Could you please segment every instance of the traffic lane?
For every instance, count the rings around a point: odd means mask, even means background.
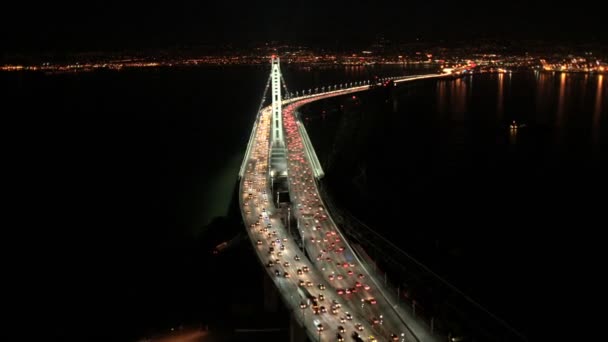
[[[375,315],[380,316],[380,315],[384,316],[378,306],[378,309],[374,308],[372,308],[372,304],[370,304],[369,306],[368,304],[368,309],[363,312],[367,311],[367,314]],[[300,168],[295,168],[299,171],[299,176],[301,176],[303,181],[303,182],[310,181],[310,180],[307,176],[311,173],[303,171],[300,171]],[[301,193],[299,193],[299,197],[304,197],[304,201],[305,199],[304,205],[310,204],[306,202],[307,198]],[[361,294],[360,294],[353,296],[356,298],[365,300]],[[346,288],[350,287],[350,284],[343,284]],[[316,252],[318,252],[321,250],[317,247]],[[385,330],[387,329],[382,329],[378,328],[379,330],[383,330],[386,334]],[[312,191],[317,190],[316,185],[315,183],[315,189]],[[317,239],[318,238],[322,237],[319,235],[317,235]],[[334,267],[334,272],[338,271]],[[307,191],[303,192],[307,195]],[[362,304],[363,308],[366,306]],[[300,190],[297,187],[296,190]],[[307,190],[311,190],[309,187]],[[383,318],[383,322],[384,324],[384,320]]]
[[[271,221],[275,220],[270,224],[277,227],[277,235],[270,237],[266,236],[264,244],[258,246],[260,259],[263,259],[262,255],[264,255],[266,248],[277,246],[272,246],[272,241],[279,239],[279,241],[287,246],[283,252],[285,257],[289,258],[292,256],[291,249],[297,250],[295,242],[287,237],[288,241],[284,241],[285,235],[281,232],[284,232],[284,228],[278,219],[271,216]],[[296,274],[296,264],[290,264],[290,267],[284,268],[283,259],[277,256],[275,260],[279,260],[279,266],[275,266],[274,269],[279,269],[281,273],[286,271],[289,273],[290,271]],[[313,272],[303,278],[317,284],[322,281],[322,278],[315,277]],[[281,282],[285,284],[290,284],[293,286],[297,286],[300,284],[296,284],[296,280],[289,281],[290,278],[286,278],[279,276]],[[341,323],[337,315],[335,318],[323,319],[328,325]],[[329,300],[339,300],[335,296],[324,294]],[[262,239],[264,235],[258,232],[258,237]],[[311,264],[308,268],[314,269]],[[259,208],[255,208],[257,209],[256,213],[259,212]],[[354,326],[350,328],[354,330]],[[278,253],[276,252],[272,254]]]

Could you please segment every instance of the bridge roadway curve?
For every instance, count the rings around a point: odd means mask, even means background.
[[[305,248],[311,260],[305,257],[283,224],[273,204],[269,174],[269,144],[272,115],[270,106],[265,108],[259,114],[252,137],[251,149],[247,151],[244,173],[240,183],[239,199],[244,222],[259,259],[270,275],[288,307],[293,309],[293,315],[305,328],[311,340],[338,341],[339,335],[346,340],[351,340],[355,332],[365,341],[413,341],[433,342],[437,340],[435,336],[421,330],[416,322],[410,321],[396,310],[378,282],[371,277],[327,212],[318,191],[313,172],[295,116],[296,109],[305,104],[325,98],[367,90],[370,86],[360,86],[352,88],[307,96],[284,101],[283,118],[287,148],[288,168],[288,183],[293,211],[299,222],[298,228],[303,238]],[[318,298],[322,294],[325,300],[317,302],[328,311],[315,314],[310,305],[301,309],[301,304],[306,303],[306,291]],[[445,75],[425,75],[402,78],[395,82],[440,76]],[[324,327],[319,335],[319,323]]]

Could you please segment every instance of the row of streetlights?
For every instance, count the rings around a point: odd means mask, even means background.
[[[339,84],[341,85],[326,86],[314,88],[316,94],[321,88],[321,92],[325,92],[327,87],[327,91],[335,90],[339,89],[343,89],[345,87],[350,87],[360,85],[364,85],[372,83],[369,79],[365,81],[361,81],[348,83]],[[301,95],[307,95],[305,94],[312,95],[313,88],[302,91]],[[384,81],[386,80],[395,79],[395,77],[388,77],[379,79],[379,81]],[[292,92],[288,93],[288,97],[293,97],[295,93]],[[296,90],[295,95],[296,97],[300,96],[300,92]]]

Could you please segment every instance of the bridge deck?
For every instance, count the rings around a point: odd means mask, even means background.
[[[347,340],[355,330],[367,341],[372,336],[380,341],[389,341],[393,335],[400,341],[435,341],[436,337],[432,335],[421,325],[405,313],[396,311],[390,296],[386,295],[380,283],[372,277],[329,215],[321,198],[314,177],[314,173],[295,115],[295,110],[304,104],[324,98],[367,90],[367,85],[284,101],[283,120],[287,145],[288,169],[288,180],[295,217],[300,220],[299,228],[304,238],[306,251],[313,261],[306,259],[286,230],[276,212],[273,204],[268,173],[271,112],[270,107],[263,109],[254,127],[252,148],[248,148],[240,185],[240,199],[242,215],[249,235],[258,256],[279,290],[286,304],[305,327],[311,339],[318,339],[317,323],[323,324],[325,330],[320,334],[334,340],[339,326],[343,326],[346,332],[341,335]],[[313,314],[311,308],[300,309],[300,304],[305,300],[298,290],[301,281],[313,283],[308,289],[315,297],[322,293],[326,299],[318,303],[327,309],[327,313]],[[332,301],[338,302],[341,306],[336,315],[331,313]],[[407,80],[444,76],[439,74],[403,78]],[[341,321],[348,311],[352,316],[352,320]],[[310,271],[297,275],[306,266]],[[356,329],[355,323],[361,324],[362,332]],[[271,260],[276,264],[271,267],[266,266]],[[320,290],[320,285],[325,286],[325,290]],[[285,271],[291,276],[285,278]],[[296,254],[301,258],[295,261]],[[272,246],[274,251],[268,252]]]

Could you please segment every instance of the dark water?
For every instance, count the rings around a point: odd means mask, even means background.
[[[372,96],[363,94],[355,100],[348,98],[319,103],[304,110],[311,137],[326,168],[326,182],[340,204],[347,207],[358,217],[525,334],[530,334],[540,315],[545,315],[561,300],[581,301],[580,292],[572,290],[597,259],[595,239],[599,239],[598,225],[605,225],[603,194],[607,191],[606,173],[608,129],[608,81],[605,76],[529,73],[482,75],[454,80],[428,81],[399,86],[391,92]],[[514,120],[520,127],[515,131],[508,127]]]
[[[28,209],[24,253],[33,264],[28,267],[16,267],[37,287],[26,296],[38,310],[34,316],[23,302],[18,303],[25,316],[20,323],[33,323],[52,340],[133,340],[144,335],[188,323],[220,324],[229,317],[239,320],[236,308],[250,309],[256,302],[246,302],[247,294],[240,291],[236,276],[259,277],[254,264],[247,266],[240,254],[230,254],[219,260],[209,255],[212,246],[234,235],[240,228],[238,218],[226,217],[243,151],[248,139],[266,70],[254,68],[166,69],[57,75],[27,74],[0,74],[6,129],[13,138],[10,150],[17,155],[17,165],[24,180],[16,184],[32,206]],[[244,268],[238,274],[231,270],[236,261]]]
[[[55,340],[66,340],[68,336],[125,340],[182,323],[199,322],[230,324],[235,320],[247,322],[260,304],[261,278],[256,266],[242,263],[253,258],[247,248],[239,248],[220,259],[209,256],[210,247],[240,232],[239,217],[228,210],[239,167],[268,72],[266,67],[186,68],[55,75],[16,73],[0,75],[6,133],[21,181],[16,183],[20,200],[33,204],[26,216],[24,254],[38,256],[29,267],[15,266],[36,284],[32,306],[18,305],[27,314],[30,306],[41,308],[33,318]],[[467,290],[508,314],[508,298],[530,298],[528,280],[564,264],[552,262],[561,250],[553,236],[557,221],[579,223],[566,232],[576,235],[599,210],[591,195],[604,189],[598,180],[606,123],[606,79],[599,89],[597,76],[512,75],[498,76],[399,87],[390,100],[361,96],[361,108],[347,107],[348,111],[375,118],[356,133],[364,138],[349,147],[350,130],[343,130],[340,150],[345,156],[363,150],[353,170],[366,169],[367,177],[357,180],[357,191],[350,191],[352,173],[344,168],[327,167],[328,178],[337,193],[349,194],[367,204],[361,208],[339,196],[342,202],[368,222],[394,223],[375,227]],[[303,89],[347,80],[364,80],[372,76],[420,72],[407,69],[373,67],[310,69],[283,66],[289,89]],[[321,134],[334,140],[338,118],[322,120],[311,114],[310,131],[315,144]],[[512,118],[529,126],[511,137],[506,126]],[[507,283],[511,288],[504,301],[492,302],[491,289],[503,292]],[[324,143],[317,144],[324,163],[336,160]],[[428,252],[437,239],[449,258]],[[464,281],[451,270],[463,271],[475,281]],[[574,200],[588,209],[579,211],[572,204]],[[481,243],[469,244],[472,232]],[[400,166],[393,163],[396,155],[404,160]],[[244,271],[250,284],[239,282]],[[529,255],[542,255],[530,263]],[[329,101],[318,105],[334,108]]]
[[[6,231],[24,240],[23,258],[12,263],[20,277],[32,288],[16,303],[13,315],[18,324],[35,324],[51,340],[130,340],[182,324],[207,322],[213,327],[281,327],[285,323],[281,317],[260,317],[258,308],[262,303],[262,273],[246,243],[219,257],[209,254],[213,246],[242,232],[239,214],[230,213],[230,205],[241,161],[269,71],[267,67],[217,67],[211,68],[159,69],[55,75],[32,73],[0,73],[0,84],[7,152],[15,160],[7,163],[16,173],[7,178],[16,189],[13,203],[28,203],[28,210],[17,217],[24,227]],[[285,77],[291,88],[319,86],[338,80],[361,80],[373,75],[399,74],[403,68],[301,69],[285,65]],[[33,316],[31,307],[38,308]]]

